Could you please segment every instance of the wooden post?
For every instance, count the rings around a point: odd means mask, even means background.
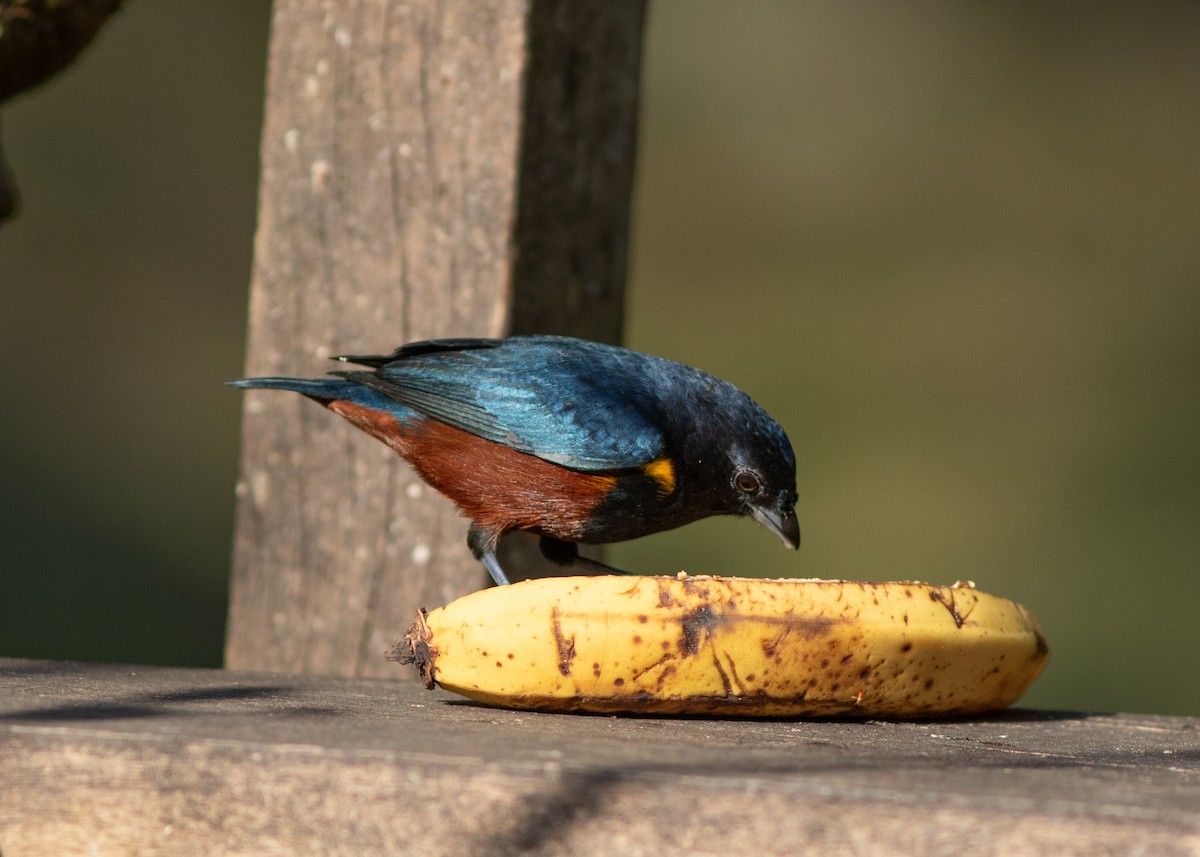
[[[276,1],[272,29],[263,137],[259,219],[250,303],[247,374],[315,376],[333,368],[325,358],[340,353],[384,352],[405,341],[443,336],[554,332],[612,341],[620,338],[644,0],[414,0]],[[439,604],[484,584],[484,574],[465,547],[466,523],[387,449],[300,396],[257,390],[246,395],[227,655],[230,668],[369,676],[397,675],[381,655],[419,606]]]

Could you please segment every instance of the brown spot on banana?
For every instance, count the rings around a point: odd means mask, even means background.
[[[722,683],[724,690],[724,696],[728,698],[734,695],[733,683],[730,678],[729,672],[722,666],[720,655],[714,651],[712,655],[714,667],[718,674]],[[732,672],[733,663],[730,660],[730,667]]]
[[[722,619],[714,614],[712,606],[706,603],[684,615],[680,620],[682,635],[679,649],[686,656],[693,656],[699,653],[701,647],[712,635]]]
[[[555,640],[558,657],[558,669],[565,678],[571,676],[572,663],[575,657],[575,641],[573,636],[568,638],[563,634],[559,618],[559,612],[557,607],[551,609],[552,632]]]
[[[929,596],[932,601],[939,603],[948,610],[957,628],[962,628],[969,617],[970,609],[965,615],[960,613],[955,599],[954,588],[934,588],[929,591]]]

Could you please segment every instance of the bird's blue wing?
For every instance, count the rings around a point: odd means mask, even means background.
[[[408,345],[387,358],[347,358],[378,367],[372,372],[358,371],[334,373],[369,387],[429,417],[484,438],[561,465],[582,470],[630,469],[643,466],[662,454],[664,442],[655,410],[656,400],[647,387],[647,361],[656,359],[611,346],[560,337],[516,337],[505,340],[459,340]]]

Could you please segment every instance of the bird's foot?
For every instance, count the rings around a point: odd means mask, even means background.
[[[596,575],[628,575],[632,573],[608,565],[599,561],[578,555],[578,544],[542,536],[540,543],[540,549],[545,557],[556,564],[579,569],[585,574]]]

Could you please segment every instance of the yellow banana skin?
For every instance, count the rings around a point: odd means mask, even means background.
[[[428,687],[436,685],[478,701],[508,708],[571,711],[763,716],[922,718],[980,713],[1012,705],[1036,679],[1050,655],[1039,623],[1022,606],[963,585],[698,577],[620,577],[616,576],[543,578],[475,592],[427,614],[422,610],[405,638],[394,647],[388,658],[417,665]]]

